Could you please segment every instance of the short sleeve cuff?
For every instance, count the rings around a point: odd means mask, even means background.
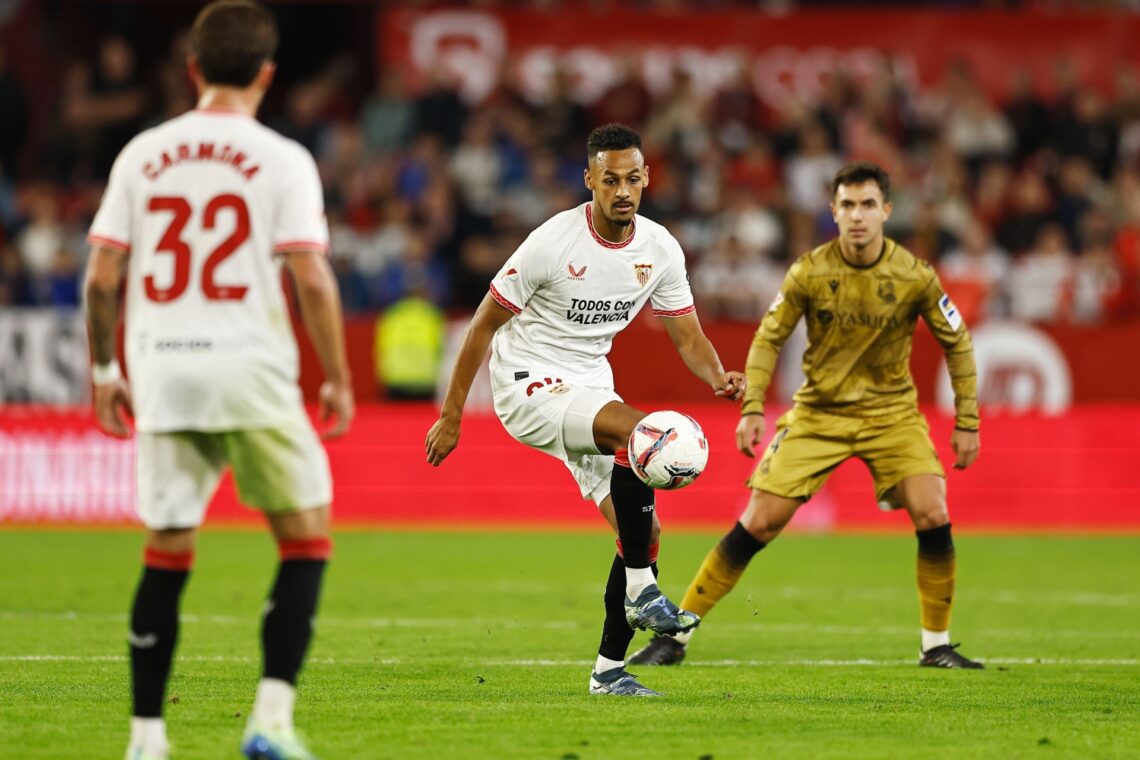
[[[87,238],[88,243],[93,246],[98,246],[110,248],[125,252],[129,252],[131,248],[129,243],[113,237],[91,233]]]
[[[679,309],[670,310],[654,308],[652,314],[657,317],[665,317],[670,318],[683,316],[695,312],[695,305],[691,304],[687,306]]]
[[[501,294],[492,282],[490,286],[490,292],[495,301],[505,308],[517,315],[521,313],[521,308],[517,306]]]

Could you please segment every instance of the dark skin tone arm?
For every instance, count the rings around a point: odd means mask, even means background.
[[[513,312],[502,306],[488,293],[484,298],[464,333],[456,361],[446,393],[439,418],[428,431],[425,441],[425,446],[428,462],[437,467],[457,446],[460,433],[460,422],[470,388],[488,350],[494,334],[514,316]]]

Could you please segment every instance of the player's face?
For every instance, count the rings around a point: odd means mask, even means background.
[[[831,209],[833,218],[839,229],[840,240],[858,250],[881,241],[883,226],[890,215],[892,207],[891,202],[884,202],[882,192],[877,183],[870,180],[859,184],[840,185],[831,201]]]
[[[607,221],[622,228],[631,224],[639,207],[642,193],[648,182],[648,169],[641,151],[635,148],[623,150],[600,151],[590,158],[589,166],[585,172],[585,185],[593,194],[594,200]]]

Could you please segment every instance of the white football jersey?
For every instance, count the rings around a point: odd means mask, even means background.
[[[612,370],[606,358],[615,335],[628,326],[648,301],[656,316],[675,317],[695,311],[686,273],[684,255],[676,239],[661,225],[636,215],[632,234],[623,243],[612,243],[599,236],[592,225],[592,204],[588,203],[558,214],[534,230],[493,279],[489,290],[497,302],[517,315],[496,333],[492,343],[492,368],[497,371],[558,372],[560,377],[594,387],[613,388]]]
[[[118,156],[88,238],[92,244],[128,250],[125,348],[137,427],[142,432],[265,428],[282,424],[300,402],[297,348],[282,287],[280,250],[328,250],[328,232],[320,181],[314,160],[303,147],[262,125],[253,118],[231,112],[198,109],[140,134]]]

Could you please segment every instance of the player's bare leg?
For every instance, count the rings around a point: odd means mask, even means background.
[[[682,607],[704,617],[735,586],[753,556],[778,536],[791,519],[802,502],[759,490],[753,489],[747,508],[735,525],[708,554],[699,568],[682,601]],[[685,651],[691,632],[676,635],[655,637],[644,647],[629,658],[631,664],[662,665],[679,664],[684,659]]]
[[[276,578],[267,603],[262,626],[263,674],[258,686],[254,706],[242,745],[242,751],[248,758],[308,758],[313,757],[295,735],[293,724],[296,680],[312,636],[312,622],[315,617],[323,575],[331,550],[331,542],[328,532],[329,511],[327,507],[285,513],[266,513],[267,520],[278,545],[281,560]]]
[[[949,626],[955,584],[956,560],[946,502],[945,479],[933,474],[921,474],[905,478],[894,488],[894,496],[907,511],[915,527],[918,541],[917,572],[917,584],[920,601],[921,632],[922,640],[920,665],[931,667],[979,669],[984,666],[955,652],[956,645],[950,643]]]
[[[141,758],[160,760],[168,756],[169,748],[162,713],[166,690],[178,636],[180,599],[193,562],[197,531],[193,529],[148,530],[144,554],[144,567],[133,602],[128,640],[130,653],[132,684],[132,714],[130,739],[126,757],[130,760]]]

